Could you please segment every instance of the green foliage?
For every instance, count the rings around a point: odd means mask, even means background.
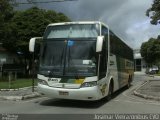
[[[7,20],[8,21],[13,14],[13,8],[10,4],[9,2],[12,0],[0,0],[0,19],[4,21],[3,22]]]
[[[151,24],[152,24],[156,25],[160,23],[160,0],[154,0],[153,4],[152,4],[151,8],[150,8],[146,11],[146,15],[150,17],[151,19]]]
[[[34,7],[24,11],[14,11],[13,6],[16,5],[16,0],[0,0],[0,42],[2,42],[4,47],[9,51],[15,53],[21,53],[21,55],[19,58],[21,62],[23,59],[23,64],[31,66],[31,59],[30,54],[28,50],[28,45],[30,38],[35,37],[40,37],[42,36],[44,31],[48,24],[57,22],[61,22],[70,21],[70,19],[64,15],[65,14],[54,12],[56,11],[46,10],[40,9],[36,7]]]
[[[11,89],[15,89],[19,88],[28,87],[32,86],[32,80],[30,79],[18,79],[16,80],[11,80],[11,81],[10,85]],[[9,84],[8,80],[6,81],[0,81],[0,89],[9,89]],[[35,85],[37,85],[37,80],[35,80]]]
[[[0,0],[0,34],[1,37],[0,40],[1,43],[4,38],[4,34],[7,32],[5,32],[6,26],[12,17],[13,17],[14,13],[13,8],[10,4],[9,2],[14,1],[12,0]]]
[[[60,13],[56,13],[55,11],[47,10],[40,9],[36,7],[34,7],[24,11],[16,11],[14,15],[10,21],[11,22],[7,25],[5,30],[6,34],[5,38],[3,41],[3,43],[4,47],[13,52],[22,51],[20,52],[24,53],[25,57],[28,57],[29,53],[28,49],[28,45],[30,38],[35,37],[39,37],[43,36],[43,32],[44,32],[47,25],[51,23],[59,22],[70,21],[64,14]]]
[[[140,51],[142,56],[147,63],[150,64],[158,64],[158,62],[160,59],[160,39],[156,38],[158,39],[150,38],[148,42],[144,42],[141,47],[141,51]]]
[[[160,65],[160,61],[159,63],[160,59],[160,37],[159,35],[157,39],[150,38],[150,40],[149,41],[142,44],[141,49],[141,53],[144,58],[147,62],[151,64],[156,63],[159,67]],[[160,0],[153,0],[153,4],[152,4],[151,8],[150,8],[146,11],[146,15],[151,18],[151,24],[155,25],[160,24]]]

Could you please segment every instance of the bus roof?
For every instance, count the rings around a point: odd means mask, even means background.
[[[76,21],[74,22],[68,22],[54,23],[47,25],[50,26],[54,26],[61,25],[74,24],[98,24],[96,23],[101,24],[103,24],[104,25],[102,22],[98,21]],[[105,26],[106,26],[107,25],[105,25]]]

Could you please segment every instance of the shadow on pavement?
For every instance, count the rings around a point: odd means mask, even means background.
[[[58,99],[48,99],[40,102],[39,104],[43,106],[49,106],[64,107],[79,108],[84,108],[88,109],[92,108],[95,109],[100,107],[104,105],[105,104],[109,103],[111,101],[109,100],[108,102],[107,97],[106,97],[102,99],[97,101],[86,101],[74,100]],[[123,88],[114,93],[111,100],[115,98],[127,89],[126,87]]]

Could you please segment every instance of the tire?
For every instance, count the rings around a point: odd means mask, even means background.
[[[130,75],[128,79],[127,88],[129,89],[131,86],[132,77]]]
[[[113,83],[111,82],[109,86],[109,93],[108,91],[107,99],[108,101],[112,99],[113,91]]]

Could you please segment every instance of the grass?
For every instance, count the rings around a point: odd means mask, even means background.
[[[160,71],[155,75],[160,76]]]
[[[32,79],[18,79],[16,80],[12,80],[10,84],[10,89],[14,89],[26,87],[32,86]],[[9,82],[7,81],[0,81],[0,89],[9,89]],[[35,85],[37,85],[37,81],[35,78]]]
[[[157,73],[159,74],[155,74],[158,76],[160,76],[160,73]]]

